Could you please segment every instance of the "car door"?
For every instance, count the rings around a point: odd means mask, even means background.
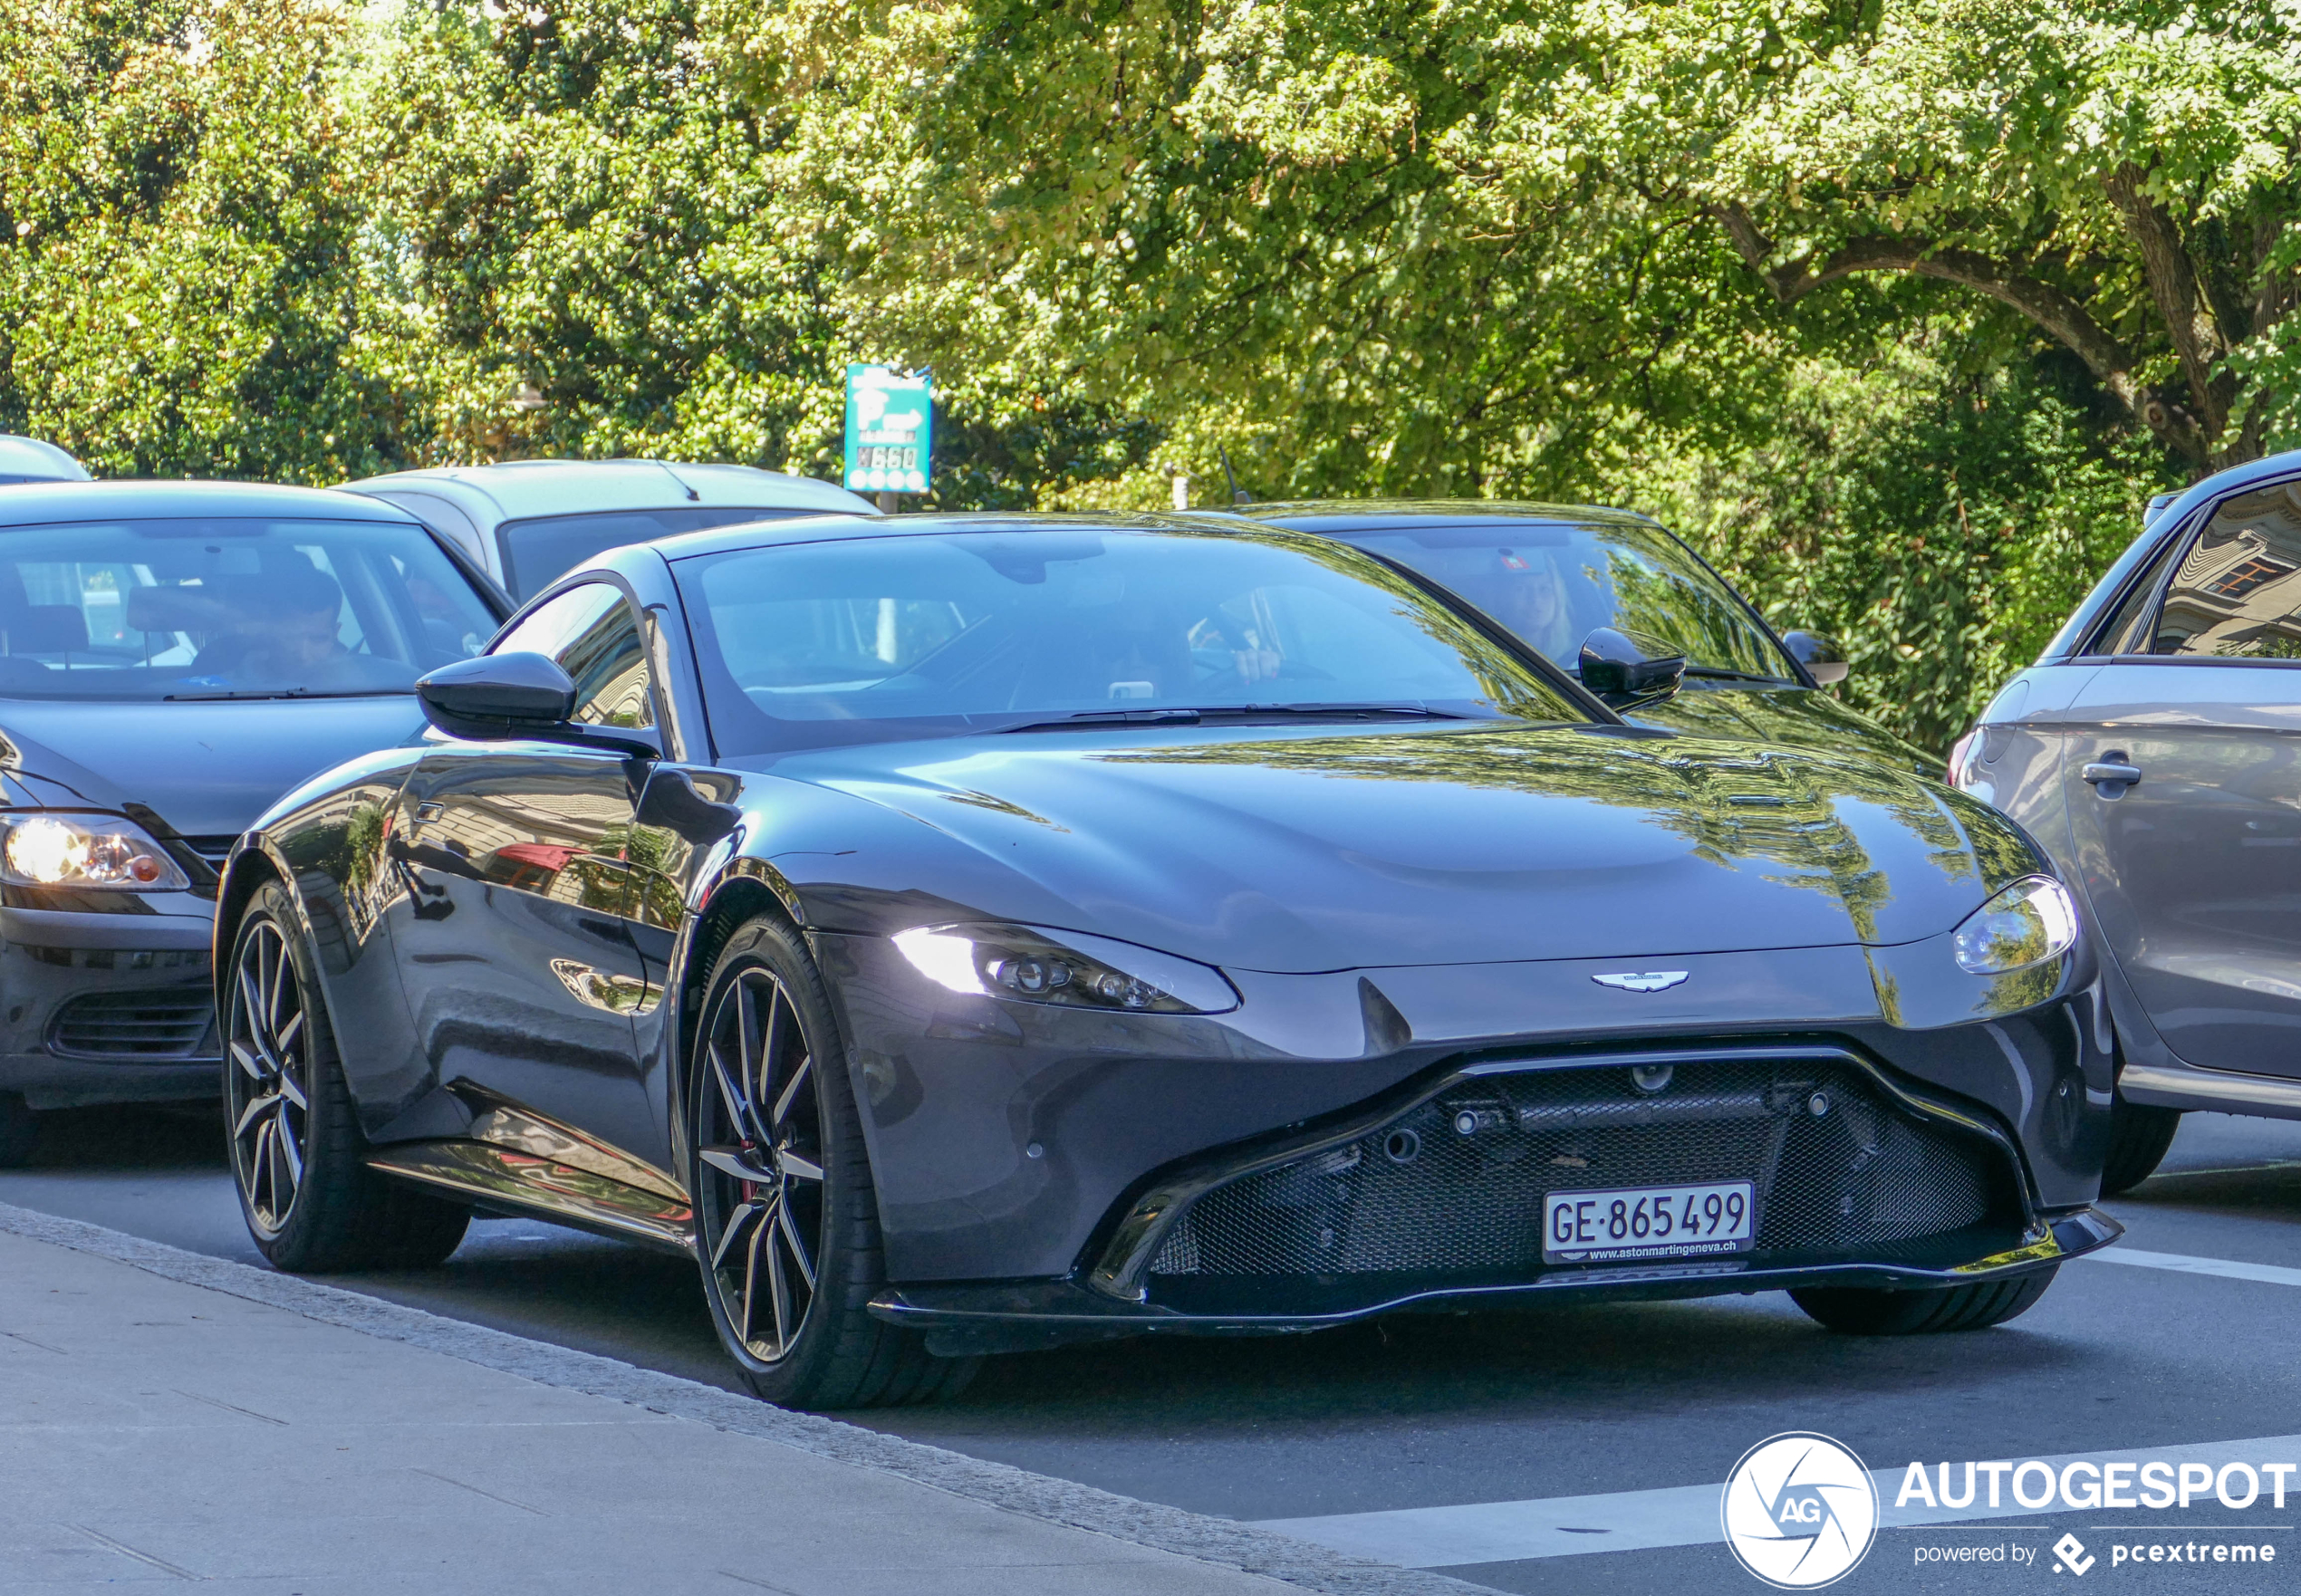
[[[510,1101],[659,1165],[668,1155],[642,1089],[631,1016],[655,998],[630,924],[633,898],[630,842],[646,764],[617,753],[528,742],[445,743],[422,758],[402,793],[397,824],[412,890],[393,910],[392,937],[424,1050],[439,1082]],[[635,612],[620,587],[600,582],[555,596],[501,639],[498,649],[544,652],[559,661],[577,685],[576,719],[600,725],[653,726],[652,694]]]
[[[2063,758],[2063,786],[2084,885],[2101,939],[2166,1046],[2191,1065],[2262,1074],[2301,1075],[2301,484],[2249,488],[2221,502],[2165,556],[2147,597],[2097,645],[2107,659],[2072,702]]]

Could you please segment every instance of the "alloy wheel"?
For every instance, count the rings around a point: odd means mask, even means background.
[[[813,1308],[826,1215],[822,1115],[812,1075],[812,1056],[787,991],[772,973],[756,967],[741,970],[725,989],[707,1025],[698,1112],[698,1224],[715,1285],[735,1339],[760,1362],[774,1363],[791,1351]]]
[[[275,1234],[284,1226],[304,1178],[311,1090],[310,1054],[305,999],[282,931],[270,920],[258,920],[241,943],[234,972],[229,1010],[226,1101],[236,1171],[250,1213],[261,1234]]]

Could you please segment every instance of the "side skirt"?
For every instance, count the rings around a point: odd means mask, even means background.
[[[486,1142],[459,1139],[399,1144],[373,1152],[368,1164],[380,1172],[452,1193],[488,1207],[512,1209],[562,1224],[692,1257],[694,1226],[691,1207],[685,1201],[526,1151]]]

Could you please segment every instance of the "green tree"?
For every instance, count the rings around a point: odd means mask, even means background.
[[[1998,302],[2077,358],[2111,399],[2198,474],[2260,454],[2270,418],[2247,377],[2277,347],[2295,301],[2296,157],[2301,149],[2301,53],[2290,8],[2273,0],[2113,0],[2077,8],[2040,0],[1694,0],[1574,7],[1521,30],[1525,78],[1464,149],[1465,167],[1489,178],[1498,221],[1551,203],[1589,165],[1657,217],[1714,223],[1774,297],[1787,304],[1858,274],[1916,274]]]
[[[456,3],[404,8],[363,80],[361,154],[374,214],[368,264],[380,326],[368,356],[411,397],[420,428],[410,451],[419,460],[479,460],[516,456],[650,455],[817,466],[839,425],[838,351],[808,246],[790,214],[769,159],[779,132],[698,59],[692,6],[680,0],[552,0],[511,7]]]
[[[2271,0],[2123,0],[2076,9],[2039,0],[981,0],[925,8],[881,0],[716,0],[714,32],[751,64],[761,97],[798,108],[794,157],[812,183],[862,323],[1073,378],[1152,412],[1198,410],[1184,431],[1279,434],[1291,483],[1480,491],[1602,453],[1626,411],[1651,424],[1728,428],[1743,418],[1729,380],[1748,339],[1776,370],[1817,338],[1874,336],[1901,308],[1938,302],[1854,286],[1881,277],[1926,278],[1999,304],[2081,362],[2126,422],[2145,427],[2194,472],[2259,453],[2275,416],[2254,376],[2287,359],[2301,82],[2290,18]]]
[[[364,215],[345,157],[345,119],[334,92],[353,34],[342,13],[290,0],[122,0],[101,5],[0,0],[0,429],[34,432],[66,445],[103,473],[332,480],[376,467],[393,447],[390,395],[352,357],[361,324],[355,243]]]

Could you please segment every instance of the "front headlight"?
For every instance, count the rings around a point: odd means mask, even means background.
[[[116,816],[34,813],[0,816],[0,880],[15,885],[160,891],[187,889],[190,883],[183,871],[149,832],[130,821]]]
[[[1205,965],[1112,939],[1003,924],[913,928],[891,938],[910,963],[928,978],[953,992],[1065,1006],[1141,1013],[1218,1014],[1237,1007],[1238,996],[1220,972]]]
[[[2077,940],[2078,922],[2074,901],[2061,883],[2048,877],[2034,876],[2017,880],[1996,894],[1957,929],[1952,946],[1959,967],[1975,976],[1997,976],[2037,965],[2066,952]]]

